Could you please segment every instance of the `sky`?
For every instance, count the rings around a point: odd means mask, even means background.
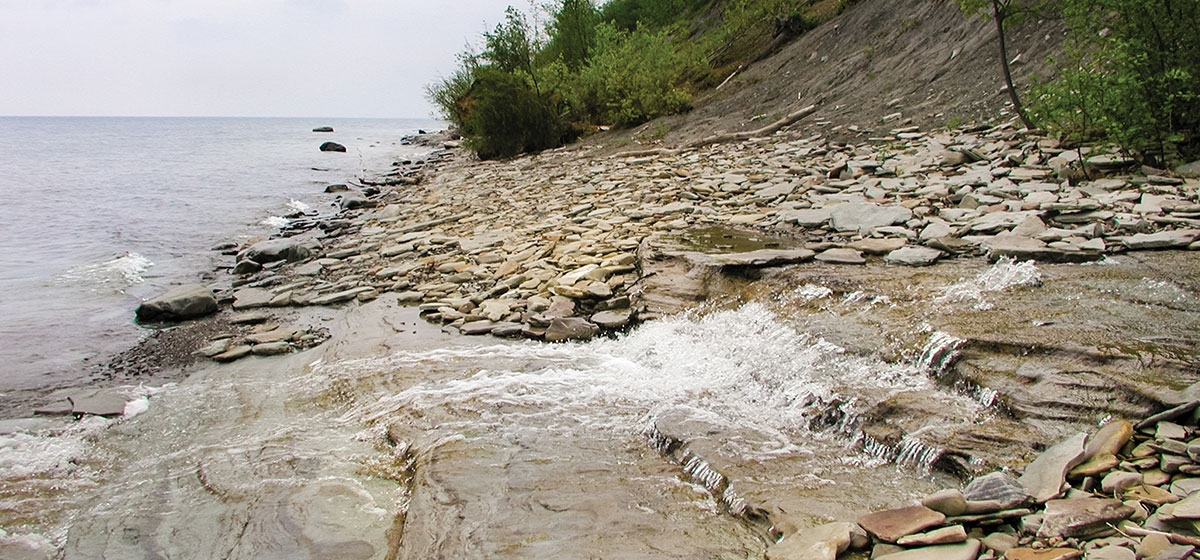
[[[0,116],[222,116],[427,118],[435,115],[424,95],[425,86],[454,71],[457,55],[502,20],[509,3],[529,9],[519,0],[0,0]]]

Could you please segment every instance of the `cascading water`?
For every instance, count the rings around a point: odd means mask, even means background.
[[[974,415],[971,400],[941,392],[923,367],[857,355],[796,327],[760,303],[732,309],[647,323],[621,338],[557,345],[454,337],[422,345],[334,338],[324,347],[290,357],[211,368],[152,396],[147,413],[117,422],[99,434],[70,439],[94,471],[89,488],[49,496],[62,505],[55,518],[2,524],[14,536],[38,534],[73,557],[179,555],[183,549],[196,558],[262,557],[285,552],[293,557],[317,557],[336,549],[346,558],[488,557],[557,558],[567,549],[584,556],[741,558],[762,553],[768,512],[830,519],[905,500],[934,486],[923,476],[936,453],[908,440],[882,456],[848,438],[864,411],[888,399],[924,394],[960,409],[963,423]],[[414,312],[376,301],[361,312],[389,325]],[[44,485],[65,484],[70,474],[43,473]],[[823,402],[839,411],[832,424],[821,423]],[[887,461],[899,461],[909,473],[901,475]],[[371,351],[352,351],[354,344],[367,344]]]

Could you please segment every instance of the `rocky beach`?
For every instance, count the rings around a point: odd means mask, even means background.
[[[340,195],[336,215],[294,217],[276,238],[219,246],[220,264],[203,284],[181,286],[138,307],[139,321],[164,328],[109,364],[106,384],[177,380],[222,368],[252,371],[261,360],[292,360],[288,356],[358,357],[382,352],[368,343],[385,336],[353,318],[358,309],[396,308],[425,324],[385,322],[393,335],[530,339],[546,344],[622,337],[639,325],[761,302],[853,355],[917,367],[939,390],[963,396],[973,409],[956,412],[938,392],[896,393],[874,400],[813,392],[801,398],[808,430],[842,435],[859,454],[964,485],[925,496],[921,505],[882,504],[852,519],[844,508],[804,512],[788,497],[756,488],[765,475],[754,462],[731,460],[719,434],[664,415],[652,419],[643,432],[644,444],[684,480],[704,488],[720,509],[757,533],[768,558],[834,558],[846,552],[893,558],[1186,558],[1199,542],[1188,502],[1196,489],[1195,421],[1200,288],[1200,183],[1194,169],[1138,169],[1116,154],[1063,148],[1056,141],[1011,125],[937,131],[902,125],[844,142],[788,124],[757,134],[728,135],[676,149],[649,147],[633,150],[586,144],[500,162],[478,162],[442,134],[416,137],[430,147],[427,157],[398,163],[386,173],[328,187]],[[375,415],[412,503],[388,538],[391,552],[420,550],[421,505],[436,507],[419,489],[426,464],[417,437]],[[126,389],[59,392],[38,406],[40,414],[121,416],[146,398]],[[24,420],[13,429],[42,427],[42,420]]]

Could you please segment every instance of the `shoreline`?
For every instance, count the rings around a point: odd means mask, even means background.
[[[916,285],[926,259],[958,264],[1024,256],[1071,263],[1154,248],[1192,249],[1177,256],[1194,262],[1200,231],[1189,228],[1197,210],[1196,180],[1107,178],[1106,188],[1066,186],[1051,182],[1051,167],[993,164],[1012,161],[1009,142],[1039,159],[1053,149],[1001,126],[992,132],[1012,137],[975,164],[951,161],[982,149],[957,135],[926,135],[890,141],[941,148],[889,148],[887,156],[870,159],[867,146],[837,147],[812,139],[782,135],[663,156],[589,158],[581,149],[559,150],[506,162],[474,162],[460,156],[438,157],[431,177],[415,180],[417,170],[405,169],[373,186],[368,181],[345,195],[339,215],[297,226],[285,247],[305,257],[255,261],[243,246],[239,263],[255,262],[259,270],[219,268],[221,313],[156,332],[160,338],[180,335],[180,340],[151,342],[109,363],[134,365],[171,347],[164,361],[181,360],[183,369],[146,363],[142,373],[110,382],[175,381],[214,365],[191,354],[218,334],[232,334],[209,354],[254,353],[258,345],[289,353],[316,347],[318,356],[341,350],[323,347],[329,321],[340,324],[355,310],[382,297],[425,318],[417,333],[506,334],[543,339],[553,327],[589,322],[563,340],[580,340],[681,311],[748,285],[779,283],[781,271],[809,268],[816,277],[864,280],[855,276],[881,270]],[[861,431],[885,449],[898,445],[864,423]],[[262,317],[262,321],[233,328],[228,320]],[[609,327],[595,320],[602,313],[620,316]],[[346,339],[375,338],[369,333],[346,333]],[[1123,221],[1133,213],[1144,218],[1134,225]],[[949,234],[924,238],[930,227]]]
[[[252,312],[368,301],[387,293],[418,307],[426,321],[466,334],[562,341],[622,332],[639,322],[677,313],[719,296],[720,277],[797,264],[929,266],[941,259],[976,258],[1078,263],[1145,249],[1200,249],[1200,181],[1157,175],[1122,175],[1081,181],[1082,188],[1053,181],[1082,180],[1078,154],[1060,149],[1056,143],[1003,125],[984,130],[927,133],[906,129],[858,146],[823,142],[819,137],[799,138],[787,132],[660,153],[646,150],[592,158],[586,146],[572,146],[502,162],[471,161],[444,131],[402,139],[431,149],[422,160],[396,162],[391,169],[335,187],[340,205],[336,215],[294,218],[268,241],[283,243],[269,255],[249,255],[250,244],[215,248],[239,260],[205,272],[224,313],[180,323],[152,323],[143,341],[92,368],[91,380],[74,389],[180,379],[194,362],[226,353],[202,349],[201,339],[245,337],[270,317]],[[1118,157],[1089,155],[1089,173],[1109,173],[1125,164]],[[322,338],[299,333],[282,352],[320,345]],[[16,393],[53,395],[50,389]]]

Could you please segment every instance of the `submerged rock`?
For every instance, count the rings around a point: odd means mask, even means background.
[[[345,146],[335,142],[324,142],[319,147],[320,151],[325,152],[346,152],[347,150]]]

